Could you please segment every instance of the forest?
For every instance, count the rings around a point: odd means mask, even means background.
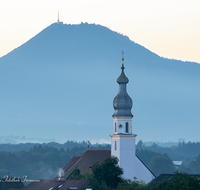
[[[74,155],[79,156],[83,154],[86,150],[91,149],[110,149],[110,144],[92,144],[89,142],[84,141],[80,142],[68,141],[63,144],[55,143],[55,142],[39,144],[30,143],[20,144],[0,144],[0,179],[7,175],[14,177],[21,177],[25,175],[30,179],[53,179],[58,173],[68,162]],[[176,171],[188,173],[192,174],[195,173],[200,173],[200,143],[196,142],[180,143],[176,146],[168,147],[162,147],[154,143],[150,146],[147,146],[140,140],[136,146],[136,155],[141,159],[143,163],[151,169],[153,173],[157,176],[162,173],[173,173]],[[172,161],[183,161],[181,165],[176,169]]]

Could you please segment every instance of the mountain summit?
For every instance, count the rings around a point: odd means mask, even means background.
[[[189,140],[200,140],[198,135],[200,119],[199,114],[200,100],[199,102],[200,92],[200,65],[196,63],[173,60],[162,58],[136,43],[132,41],[127,37],[112,31],[105,27],[99,25],[83,23],[79,25],[70,25],[58,23],[53,23],[27,42],[0,59],[0,83],[1,89],[0,98],[1,102],[0,111],[0,123],[2,130],[1,135],[24,135],[30,137],[35,137],[54,138],[62,141],[71,140],[79,140],[110,139],[109,135],[112,133],[112,116],[113,112],[112,101],[118,91],[118,86],[116,80],[120,73],[121,61],[121,51],[125,50],[125,71],[126,75],[129,79],[129,83],[127,84],[128,92],[133,101],[133,105],[132,112],[134,116],[133,121],[133,133],[138,135],[137,139],[148,140],[170,140],[177,141],[177,139],[183,137]]]

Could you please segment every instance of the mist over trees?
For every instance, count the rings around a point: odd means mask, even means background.
[[[169,174],[173,174],[175,170],[175,167],[171,159],[169,158],[164,158],[159,156],[155,156],[151,158],[151,162],[148,165],[149,169],[153,172],[155,176],[158,176],[163,173]]]
[[[137,149],[150,150],[159,153],[164,154],[166,153],[171,159],[175,161],[176,160],[183,160],[187,158],[192,158],[197,157],[200,153],[200,142],[190,142],[190,141],[187,143],[184,142],[180,143],[179,142],[177,146],[166,147],[162,147],[154,143],[150,146],[145,146],[145,144],[141,141],[139,141],[137,145]]]
[[[139,149],[141,153],[145,151],[147,152],[150,151],[152,155],[151,160],[151,164],[149,161],[150,156],[146,156],[148,157],[143,160],[148,159],[148,165],[146,161],[146,163],[153,172],[157,175],[163,173],[164,173],[164,169],[156,169],[156,166],[154,166],[154,163],[158,167],[160,160],[164,160],[162,162],[164,165],[165,160],[164,158],[170,158],[170,160],[175,161],[182,161],[182,165],[178,166],[178,167],[173,169],[172,166],[169,166],[170,170],[173,171],[177,171],[190,174],[195,174],[200,173],[200,143],[198,142],[190,142],[186,143],[184,142],[180,143],[176,146],[168,147],[162,147],[154,143],[150,146],[145,146],[145,144],[141,141],[139,141],[136,147],[137,147],[136,153],[137,151],[139,154]],[[153,161],[157,158],[157,164]],[[168,173],[174,173],[169,171],[168,171]],[[159,156],[162,155],[163,159]],[[160,155],[155,155],[156,153]]]
[[[35,179],[51,179],[55,177],[58,173],[69,161],[73,156],[81,156],[86,150],[91,149],[110,149],[110,144],[101,145],[99,144],[92,144],[89,142],[84,141],[80,142],[68,141],[63,144],[55,143],[55,142],[39,144],[30,143],[22,144],[0,144],[0,176],[1,178],[5,175],[9,174],[16,177],[26,175],[30,178]],[[141,140],[136,146],[136,154],[143,162],[147,166],[151,169],[153,173],[157,176],[162,173],[174,173],[174,171],[184,172],[191,174],[200,173],[200,143],[190,143],[192,142],[185,143],[181,143],[177,146],[167,147],[161,147],[154,143],[154,144],[150,146],[146,146]],[[175,168],[172,161],[183,161],[179,167]]]
[[[80,142],[68,141],[63,144],[55,143],[39,144],[33,145],[33,147],[28,150],[23,150],[10,152],[2,151],[0,153],[0,178],[8,174],[12,176],[21,176],[26,175],[30,178],[35,179],[53,179],[58,173],[69,161],[73,156],[79,156],[83,154],[88,148],[93,149],[109,149],[111,145],[100,145],[96,144],[92,146],[90,142],[84,142],[86,141]],[[12,145],[8,144],[7,146],[12,150],[14,150],[13,146],[17,149],[21,149],[25,148],[30,147],[30,143],[26,144]],[[1,147],[6,148],[6,144],[0,145],[0,146]]]
[[[47,146],[59,149],[63,148],[64,150],[69,149],[77,147],[87,147],[92,149],[96,147],[98,147],[102,149],[109,149],[110,147],[110,145],[108,144],[102,145],[97,143],[92,145],[90,142],[91,141],[82,141],[76,142],[78,141],[72,141],[68,140],[63,144],[55,142],[43,143],[28,143],[10,144],[0,144],[0,151],[13,152],[15,152],[23,150],[28,151],[35,146],[41,145],[42,147]]]

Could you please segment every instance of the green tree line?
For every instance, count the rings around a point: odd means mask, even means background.
[[[162,155],[166,154],[173,160],[185,160],[189,158],[193,158],[197,157],[200,153],[200,142],[189,142],[187,143],[183,142],[178,144],[177,146],[165,147],[160,146],[155,143],[154,143],[150,146],[145,146],[145,144],[141,141],[139,141],[137,145],[137,149],[140,150],[148,150],[154,152],[159,153]],[[53,147],[59,149],[63,148],[64,150],[71,149],[77,147],[86,147],[89,145],[90,148],[97,148],[101,145],[97,144],[93,145],[88,141],[77,142],[75,141],[69,141],[69,140],[63,144],[58,143],[54,142],[44,143],[40,144],[36,143],[30,143],[10,144],[0,144],[0,151],[13,152],[18,152],[23,150],[28,151],[36,145],[37,146],[39,145]],[[106,144],[101,147],[103,149],[110,149],[110,145]]]
[[[80,156],[88,149],[110,149],[110,145],[101,145],[97,144],[93,145],[89,142],[84,141],[82,142],[67,141],[66,143],[62,144],[52,142],[52,143],[37,144],[25,143],[27,144],[12,145],[8,144],[0,145],[0,148],[7,146],[11,151],[0,151],[0,176],[1,178],[9,173],[14,176],[18,177],[26,175],[31,179],[51,179],[55,177],[60,169],[64,167],[74,155]],[[181,143],[176,147],[171,147],[171,153],[170,151],[166,152],[163,150],[169,150],[170,148],[164,148],[154,144],[148,147],[144,145],[144,144],[141,140],[137,145],[136,155],[142,160],[144,164],[150,168],[153,173],[157,176],[162,173],[172,173],[175,171],[184,172],[192,174],[196,173],[200,173],[200,154],[192,158],[185,158],[182,165],[177,168],[174,167],[172,160],[170,156],[175,149],[179,150],[178,152],[185,150],[189,147],[190,149],[194,148],[198,152],[197,148],[199,143]],[[14,150],[17,146],[19,151]],[[190,152],[194,152],[191,149]]]
[[[28,151],[10,152],[6,152],[4,151],[0,152],[0,177],[2,178],[9,173],[11,176],[16,177],[20,177],[24,175],[27,175],[29,179],[51,179],[55,177],[58,173],[59,169],[63,168],[69,161],[74,155],[82,155],[87,149],[87,147],[75,147],[71,149],[66,150],[62,148],[59,150],[56,148],[46,146],[38,145],[39,146],[35,146]]]
[[[78,142],[74,141],[69,141],[69,140],[62,144],[56,142],[42,143],[43,144],[35,143],[28,143],[10,144],[0,144],[0,151],[11,152],[16,152],[21,151],[23,150],[28,151],[35,146],[39,146],[40,145],[44,147],[47,146],[59,149],[64,148],[62,149],[68,150],[66,149],[71,149],[77,147],[85,147],[89,146],[91,148],[97,147],[97,148],[102,145],[97,144],[93,144],[93,145],[88,141],[82,141]],[[101,146],[102,149],[110,147],[110,145],[108,144]]]
[[[175,161],[181,160],[181,161],[186,159],[189,158],[193,158],[197,157],[200,153],[200,142],[190,142],[190,141],[187,143],[183,142],[178,144],[178,146],[164,147],[162,147],[154,143],[150,146],[146,146],[144,145],[146,144],[141,141],[139,141],[137,145],[137,149],[141,150],[147,150],[152,151],[158,153],[165,154],[165,153],[173,160],[177,160]]]

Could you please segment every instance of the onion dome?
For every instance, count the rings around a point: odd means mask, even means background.
[[[125,69],[123,62],[122,63],[122,68],[121,66],[122,71],[121,74],[117,79],[117,83],[122,84],[126,84],[130,81],[128,79],[124,73],[124,69]],[[125,58],[122,58],[122,62],[124,59]]]
[[[119,91],[117,95],[114,99],[113,101],[114,113],[112,116],[113,117],[133,117],[132,113],[131,112],[132,104],[132,100],[128,94],[127,95],[126,89],[126,85],[129,81],[124,72],[124,70],[125,68],[123,63],[124,59],[122,56],[122,65],[121,69],[122,69],[120,76],[117,78],[117,82],[119,85]]]

